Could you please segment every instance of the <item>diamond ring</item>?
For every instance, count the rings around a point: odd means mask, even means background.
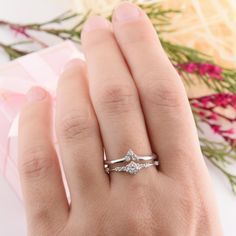
[[[109,165],[114,164],[126,162],[135,161],[148,161],[155,160],[157,158],[156,154],[153,153],[152,155],[148,155],[142,156],[136,154],[130,149],[129,149],[126,155],[123,157],[119,159],[111,160],[105,160],[104,163],[105,164]]]
[[[106,173],[108,173],[108,175],[111,171],[120,172],[126,172],[130,174],[136,174],[142,169],[143,169],[153,166],[158,166],[159,164],[158,160],[151,163],[137,163],[133,161],[130,162],[130,163],[124,166],[120,166],[112,168],[108,167],[105,168]]]
[[[141,156],[139,156],[136,154],[130,149],[126,155],[125,156],[125,157],[119,159],[108,161],[104,161],[104,165],[105,171],[108,175],[111,172],[125,172],[131,174],[137,174],[140,170],[153,166],[158,166],[160,161],[156,160],[156,154]],[[114,164],[123,163],[123,164],[129,162],[128,164],[121,166],[119,166],[113,167]],[[143,163],[139,163],[139,161],[147,161]]]

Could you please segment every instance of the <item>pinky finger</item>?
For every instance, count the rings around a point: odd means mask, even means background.
[[[41,235],[46,228],[51,230],[59,225],[65,224],[67,218],[69,213],[69,208],[64,189],[60,170],[56,153],[52,142],[51,131],[52,127],[51,120],[51,99],[48,93],[44,90],[38,87],[34,87],[29,91],[28,96],[29,101],[23,109],[21,113],[19,125],[19,159],[18,163],[24,199],[29,230],[35,232],[35,228],[37,228],[37,235]]]

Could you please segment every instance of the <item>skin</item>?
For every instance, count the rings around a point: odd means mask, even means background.
[[[56,152],[53,143],[52,126],[52,99],[46,91],[39,87],[32,88],[28,94],[28,102],[21,112],[19,128],[19,168],[28,224],[28,235],[36,236],[59,235],[57,236],[134,235],[149,236],[153,235],[172,236],[221,236],[222,232],[207,170],[201,153],[194,121],[185,91],[179,75],[169,61],[147,16],[136,6],[126,2],[121,4],[114,10],[112,24],[98,16],[90,17],[83,29],[82,44],[86,58],[86,63],[76,58],[68,63],[60,77],[57,90],[56,115],[55,129],[59,147]],[[109,176],[103,171],[103,147],[108,159],[115,159],[125,155],[130,147],[138,154],[143,155],[153,152],[157,153],[160,164],[159,168],[152,167],[141,171],[135,175],[112,172]],[[67,201],[58,160],[58,152],[60,155],[71,197],[71,203]]]

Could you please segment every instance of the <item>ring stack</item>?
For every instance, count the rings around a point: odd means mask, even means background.
[[[125,156],[119,159],[109,160],[105,160],[104,163],[104,167],[107,174],[108,174],[113,171],[114,172],[125,172],[129,174],[137,174],[140,170],[153,166],[157,166],[159,165],[159,161],[157,159],[157,155],[153,153],[154,154],[148,155],[144,155],[140,156],[136,154],[130,149],[129,150]],[[115,164],[122,164],[124,165],[114,167]]]

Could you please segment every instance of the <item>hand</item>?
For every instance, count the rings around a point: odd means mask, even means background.
[[[211,189],[208,173],[201,153],[194,121],[184,87],[179,76],[168,59],[148,18],[138,7],[129,3],[123,3],[114,11],[112,24],[98,16],[91,17],[85,25],[82,35],[82,43],[86,58],[86,63],[76,59],[71,61],[66,67],[59,80],[57,93],[56,116],[56,131],[60,153],[71,197],[71,204],[67,201],[57,157],[52,138],[52,102],[48,92],[36,86],[28,94],[29,101],[21,113],[19,133],[19,168],[26,209],[29,235],[36,236],[69,236],[98,235],[105,236],[134,235],[149,236],[153,235],[170,236],[218,236],[222,235],[215,202]],[[156,153],[160,162],[160,166],[147,168],[134,175],[116,172],[105,174],[103,160],[103,147],[105,150],[107,159],[119,158],[125,155],[129,148],[141,155]]]

